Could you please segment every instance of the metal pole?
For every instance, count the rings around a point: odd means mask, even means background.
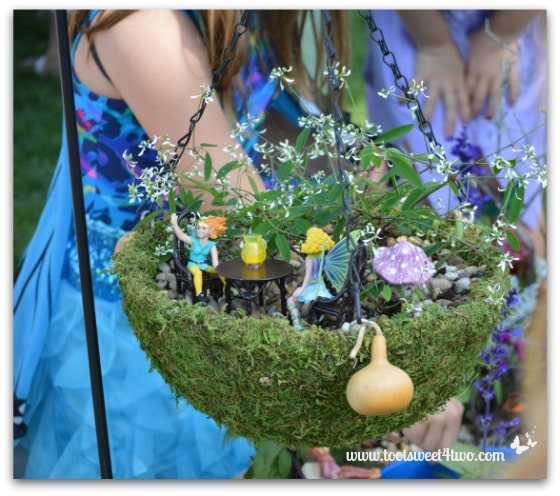
[[[72,75],[66,10],[56,10],[56,27],[59,53],[60,75],[62,91],[62,98],[66,128],[73,208],[78,255],[87,346],[90,376],[101,477],[105,479],[112,479],[112,474],[109,445],[98,341],[91,274],[86,221],[76,122]]]

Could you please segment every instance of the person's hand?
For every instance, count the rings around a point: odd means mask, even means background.
[[[467,84],[472,115],[477,117],[488,101],[485,116],[490,119],[495,115],[502,98],[502,82],[506,83],[509,90],[508,97],[508,103],[513,106],[519,95],[519,81],[516,52],[517,40],[503,41],[505,46],[492,38],[482,28],[472,33],[469,37],[470,52],[467,67]]]
[[[466,123],[470,117],[468,90],[466,84],[464,64],[460,54],[453,42],[449,42],[436,45],[417,45],[415,77],[416,83],[423,81],[427,88],[426,93],[428,97],[423,105],[424,116],[429,120],[440,98],[442,99],[445,110],[445,136],[453,135],[457,118]]]
[[[408,428],[402,430],[407,439],[421,448],[426,451],[437,451],[438,449],[451,448],[457,440],[459,432],[461,427],[464,408],[462,403],[457,398],[453,397],[447,402],[442,412],[428,416],[427,420],[423,422],[415,424]]]

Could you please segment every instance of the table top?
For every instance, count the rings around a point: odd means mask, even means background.
[[[216,268],[217,273],[225,279],[243,281],[254,281],[258,282],[265,281],[271,281],[286,277],[291,274],[293,270],[293,266],[285,261],[274,259],[266,259],[264,263],[259,267],[255,269],[248,266],[239,258],[237,258],[220,263]]]

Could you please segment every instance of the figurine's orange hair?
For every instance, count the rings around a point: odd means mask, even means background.
[[[226,232],[227,228],[226,226],[227,218],[223,217],[211,216],[213,217],[209,217],[203,218],[199,221],[205,224],[211,232],[210,237],[212,240],[217,238]]]

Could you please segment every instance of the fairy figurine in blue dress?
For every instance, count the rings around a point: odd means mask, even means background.
[[[330,299],[335,297],[327,287],[324,276],[328,279],[335,291],[340,291],[346,279],[352,249],[355,245],[354,237],[350,236],[345,237],[335,244],[331,237],[323,230],[317,227],[312,227],[307,230],[305,242],[301,245],[301,253],[307,255],[305,261],[305,274],[301,286],[297,287],[288,300],[288,307],[293,326],[300,331],[303,327],[298,304],[307,304],[320,297]]]

